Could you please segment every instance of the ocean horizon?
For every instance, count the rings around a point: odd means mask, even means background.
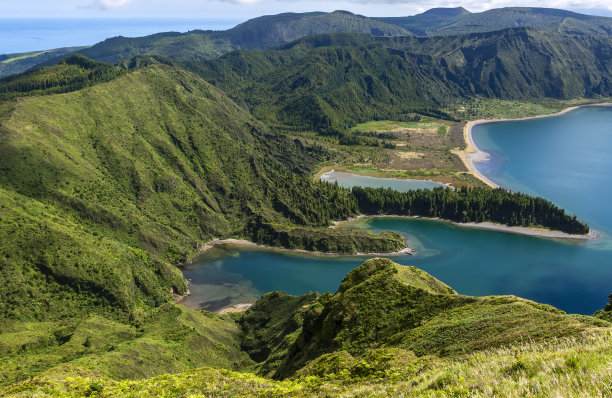
[[[187,32],[193,30],[225,30],[231,28],[244,21],[239,19],[207,19],[203,18],[195,19],[130,19],[126,18],[68,19],[14,18],[10,19],[0,18],[0,55],[48,50],[57,48],[93,45],[108,38],[117,36],[134,37],[144,36],[162,32]]]

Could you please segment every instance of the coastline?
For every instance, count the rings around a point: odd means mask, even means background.
[[[473,139],[472,132],[472,128],[477,125],[490,123],[527,120],[555,117],[561,116],[571,111],[585,107],[612,106],[611,102],[604,102],[606,103],[578,105],[569,107],[553,114],[524,117],[520,118],[496,119],[480,119],[472,121],[468,121],[464,127],[463,133],[466,146],[465,150],[454,151],[461,159],[469,172],[471,174],[482,181],[491,188],[503,188],[482,174],[475,166],[476,163],[480,163],[490,159],[490,154],[478,148]]]
[[[477,223],[473,222],[465,223],[457,222],[450,220],[439,218],[416,216],[386,215],[360,215],[349,220],[337,221],[329,228],[336,228],[344,224],[351,223],[364,218],[381,218],[385,217],[392,218],[406,218],[430,220],[449,223],[460,227],[492,230],[544,238],[571,240],[590,240],[597,239],[601,237],[596,231],[590,230],[589,234],[583,235],[571,234],[559,231],[529,227],[515,226],[511,226],[490,222],[483,222]]]
[[[214,239],[205,243],[200,251],[193,256],[186,264],[191,264],[193,260],[208,251],[219,245],[226,245],[250,247],[276,251],[300,253],[317,255],[336,256],[389,256],[412,255],[415,251],[414,249],[407,247],[396,252],[384,253],[331,253],[319,251],[311,251],[303,249],[291,249],[258,244],[244,239],[239,239],[229,238],[227,239]],[[359,217],[352,219],[353,221]]]

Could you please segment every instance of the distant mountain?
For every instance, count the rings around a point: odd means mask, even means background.
[[[539,98],[574,98],[612,95],[612,36],[572,36],[526,28],[515,28],[501,31],[452,36],[417,37],[411,36],[376,38],[355,34],[336,34],[311,36],[273,50],[235,52],[207,62],[189,62],[184,65],[228,93],[237,101],[249,107],[255,116],[269,123],[285,125],[331,133],[345,129],[357,123],[379,118],[398,118],[409,112],[431,112],[453,99],[477,96],[523,100]]]
[[[421,14],[405,17],[397,17],[375,18],[381,21],[395,24],[403,28],[416,35],[425,36],[441,28],[443,28],[472,14],[461,6],[456,8],[433,8]]]
[[[269,130],[220,91],[188,71],[159,63],[113,75],[115,68],[74,55],[66,62],[0,83],[11,88],[3,92],[14,94],[18,83],[39,87],[42,80],[53,83],[49,91],[37,90],[40,95],[0,102],[0,129],[3,139],[0,149],[0,281],[4,287],[12,281],[24,281],[1,293],[0,318],[13,316],[22,319],[51,319],[94,313],[125,320],[133,313],[171,300],[171,292],[184,293],[186,284],[176,265],[197,252],[196,243],[230,234],[273,245],[337,252],[384,252],[397,250],[405,244],[399,235],[374,235],[362,230],[315,229],[329,224],[331,219],[343,219],[359,211],[349,192],[329,184],[312,181],[308,174],[318,161],[317,152]],[[69,75],[89,83],[77,86]],[[371,247],[360,246],[364,242],[374,243]]]
[[[210,60],[236,50],[260,50],[273,48],[310,35],[333,33],[365,33],[376,37],[452,35],[489,32],[518,27],[528,27],[571,35],[612,35],[612,18],[585,15],[563,10],[544,8],[501,8],[474,14],[461,7],[452,8],[433,8],[421,14],[406,17],[370,18],[345,11],[297,13],[288,13],[257,17],[226,31],[209,31],[197,30],[185,33],[165,32],[137,38],[117,37],[110,38],[91,47],[82,49],[78,52],[93,59],[114,64],[141,55],[156,55],[178,60]],[[53,65],[74,50],[66,49],[32,54],[18,54],[11,57],[0,56],[0,77],[23,72],[35,66]]]
[[[83,49],[85,47],[69,47],[42,51],[0,55],[0,78],[21,73],[40,64],[50,60],[55,60]]]
[[[324,33],[349,32],[367,33],[377,36],[406,35],[411,34],[401,27],[344,11],[337,11],[330,13],[315,12],[311,13],[289,13],[255,18],[226,31],[194,31],[186,33],[163,33],[137,38],[114,37],[85,50],[81,53],[96,60],[113,63],[139,55],[158,55],[181,60],[203,60],[215,58],[232,50],[245,49],[265,49],[287,43],[308,35]]]
[[[494,9],[478,13],[471,13],[460,7],[458,8],[436,8],[414,16],[395,18],[376,18],[377,20],[396,24],[417,35],[448,35],[481,32],[487,32],[516,27],[529,27],[575,35],[597,34],[612,35],[612,18],[586,15],[564,10],[547,8],[513,7]]]

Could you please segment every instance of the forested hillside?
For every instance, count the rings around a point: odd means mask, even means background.
[[[318,158],[316,151],[274,134],[220,92],[193,74],[158,63],[126,74],[111,81],[67,94],[28,98],[2,103],[0,162],[1,230],[2,285],[0,309],[2,316],[26,319],[51,319],[93,312],[112,314],[120,319],[132,319],[139,311],[169,301],[172,292],[182,294],[186,284],[175,265],[195,254],[199,244],[215,237],[240,236],[275,245],[280,226],[292,225],[291,231],[310,247],[345,252],[394,251],[404,246],[397,234],[380,238],[363,231],[333,232],[313,237],[314,227],[326,227],[331,220],[343,219],[359,212],[350,192],[325,183],[313,182],[307,175]],[[36,72],[33,78],[55,75],[61,83],[65,64]],[[93,72],[99,65],[92,63]]]
[[[76,52],[83,49],[83,47],[70,47],[66,48],[62,48],[42,51],[29,52],[25,53],[7,54],[0,55],[0,78],[12,75],[19,74],[47,61],[52,60],[56,60]]]
[[[456,99],[478,97],[521,100],[552,98],[563,99],[612,95],[612,38],[605,36],[570,36],[524,28],[516,28],[490,33],[428,38],[406,37],[373,38],[365,35],[345,34],[311,36],[273,50],[236,52],[208,62],[186,62],[185,66],[228,93],[239,103],[244,104],[260,119],[268,123],[318,131],[324,133],[338,133],[359,123],[375,119],[402,120],[402,116],[414,112],[450,118],[439,110]]]
[[[203,60],[215,58],[233,50],[246,49],[265,49],[293,41],[305,36],[315,34],[341,32],[355,32],[372,34],[376,36],[405,35],[410,34],[401,27],[343,11],[338,11],[331,13],[320,12],[296,14],[292,13],[258,17],[225,31],[194,31],[182,34],[178,33],[164,33],[138,38],[117,37],[108,39],[80,52],[85,55],[96,60],[113,63],[140,55],[159,55],[179,60]]]
[[[5,78],[0,80],[0,101],[22,96],[43,95],[75,91],[95,84],[112,80],[122,74],[123,70],[109,64],[92,60],[79,54],[75,54],[64,58],[59,64],[49,67],[38,68],[20,75]]]

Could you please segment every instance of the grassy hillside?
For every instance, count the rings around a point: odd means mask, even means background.
[[[570,317],[552,307],[509,296],[500,296],[477,298],[458,295],[453,290],[422,271],[412,267],[400,266],[387,259],[372,259],[345,276],[336,295],[322,295],[304,314],[302,331],[288,350],[288,354],[275,373],[275,377],[288,377],[308,362],[322,355],[334,352],[345,351],[356,357],[365,356],[371,349],[396,347],[409,350],[418,356],[430,355],[451,356],[483,349],[518,343],[526,339],[539,340],[574,335],[590,327],[588,323]],[[322,359],[321,365],[328,363]]]
[[[0,244],[0,279],[6,288],[1,290],[0,315],[20,319],[55,319],[93,312],[126,320],[137,319],[186,289],[181,273],[175,266],[197,252],[200,244],[214,237],[244,237],[264,243],[345,252],[368,252],[376,250],[393,251],[404,245],[398,234],[379,237],[360,230],[317,234],[315,227],[325,227],[333,219],[347,218],[358,210],[348,191],[326,184],[311,181],[306,175],[318,157],[300,144],[273,134],[219,91],[189,72],[158,64],[126,74],[109,82],[67,94],[24,98],[2,104],[0,162],[0,226],[3,238]]]
[[[130,323],[117,321],[97,315],[67,318],[59,321],[35,322],[2,320],[3,330],[0,336],[0,385],[7,385],[22,381],[42,372],[48,374],[77,375],[94,374],[119,379],[138,379],[170,372],[174,373],[200,366],[209,366],[234,370],[248,370],[254,363],[240,347],[241,330],[235,322],[212,313],[202,313],[169,303],[161,306],[140,319]]]
[[[24,366],[38,359],[40,375],[33,378],[5,379],[0,393],[7,396],[57,395],[66,396],[185,396],[196,394],[211,396],[381,396],[396,395],[417,396],[512,396],[518,394],[553,395],[559,392],[576,396],[609,394],[612,375],[608,365],[612,357],[610,324],[587,316],[569,316],[551,307],[510,296],[474,297],[462,296],[424,272],[413,267],[401,266],[385,259],[372,259],[349,273],[335,294],[291,296],[279,292],[267,294],[243,315],[201,315],[169,305],[164,306],[138,329],[114,325],[95,317],[81,323],[59,348],[30,347],[21,355]],[[151,352],[145,341],[163,354],[175,348],[179,358],[190,358],[188,349],[211,350],[202,359],[209,367],[180,372],[187,363],[143,357],[142,352]],[[3,334],[0,347],[10,349],[11,334]],[[46,371],[45,362],[51,359],[61,363]],[[264,377],[274,371],[285,380],[279,381]],[[164,371],[171,364],[173,373],[146,378]],[[214,342],[212,346],[202,337],[195,337],[202,331]],[[183,328],[180,334],[170,323],[176,320]],[[217,355],[221,353],[233,361],[230,365]],[[104,351],[111,343],[115,348],[110,353]],[[31,337],[41,332],[29,331]]]

